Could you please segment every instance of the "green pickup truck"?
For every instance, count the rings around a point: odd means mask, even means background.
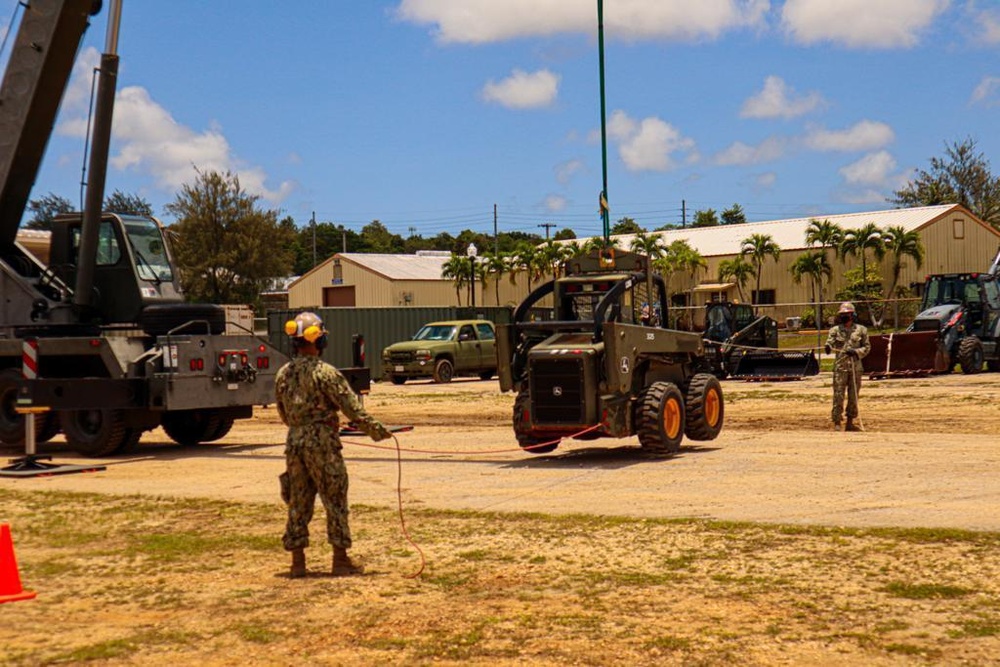
[[[411,340],[395,343],[384,349],[382,354],[383,376],[400,385],[405,383],[408,379],[429,377],[438,383],[448,383],[456,375],[476,376],[486,381],[495,375],[497,368],[494,326],[492,322],[481,320],[461,320],[428,323],[421,328]]]

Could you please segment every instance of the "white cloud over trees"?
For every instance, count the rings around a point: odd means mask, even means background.
[[[480,93],[482,99],[487,102],[499,104],[507,108],[516,109],[529,109],[542,108],[553,105],[558,96],[559,76],[546,69],[530,73],[515,68],[510,76],[498,82],[491,80],[486,83]]]
[[[824,105],[824,100],[818,92],[811,92],[801,96],[780,77],[772,75],[766,78],[762,90],[745,101],[741,109],[740,116],[744,118],[768,119],[775,118],[790,119],[802,116],[820,108]]]
[[[677,128],[656,117],[648,117],[638,121],[630,117],[624,111],[615,110],[608,121],[607,129],[609,138],[618,143],[620,156],[627,169],[631,171],[667,171],[676,167],[675,153],[686,153],[690,156],[696,150],[695,142],[691,139],[683,136]]]
[[[917,44],[920,36],[949,5],[950,0],[823,0],[786,0],[781,12],[782,27],[795,42],[807,45],[827,42],[850,48],[908,48]]]

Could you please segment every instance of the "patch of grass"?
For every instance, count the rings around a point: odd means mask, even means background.
[[[691,641],[686,638],[669,635],[655,637],[644,644],[647,649],[658,649],[664,651],[680,651],[688,649],[691,645]]]
[[[456,554],[457,557],[466,560],[475,562],[484,561],[490,558],[490,552],[486,550],[479,549],[475,550],[465,551]]]
[[[883,590],[896,597],[916,600],[933,599],[952,599],[964,597],[973,594],[973,590],[959,586],[932,584],[909,584],[902,582],[890,582]]]
[[[1000,635],[1000,621],[991,619],[975,619],[973,620],[967,620],[960,623],[960,631],[948,633],[954,638],[967,637],[990,637]]]
[[[886,652],[909,656],[920,656],[930,658],[940,657],[942,651],[935,649],[931,649],[926,647],[904,643],[890,643],[883,647]]]
[[[257,623],[248,623],[236,626],[234,629],[237,635],[245,641],[260,644],[269,644],[279,639],[283,636],[264,625]]]

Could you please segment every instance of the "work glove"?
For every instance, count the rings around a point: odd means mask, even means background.
[[[858,358],[858,354],[856,350],[851,349],[843,351],[843,355],[852,358]]]
[[[830,345],[828,344],[826,344],[824,348],[824,352],[827,354],[830,354],[832,349]]]
[[[381,423],[376,423],[375,433],[370,437],[376,442],[387,439],[392,437],[391,431]]]

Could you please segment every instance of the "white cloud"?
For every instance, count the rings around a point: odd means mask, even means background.
[[[742,166],[769,162],[779,159],[784,156],[787,150],[788,140],[781,137],[769,137],[755,147],[739,141],[735,142],[712,158],[713,163],[723,166]]]
[[[805,145],[809,148],[819,151],[847,152],[866,151],[884,147],[895,139],[895,134],[890,126],[882,122],[863,120],[851,127],[841,131],[832,131],[821,128],[812,128],[805,137]]]
[[[981,30],[981,39],[988,44],[1000,44],[1000,9],[994,9],[976,10],[971,3],[973,17],[972,24]]]
[[[431,25],[436,38],[443,43],[487,43],[527,37],[548,36],[567,32],[594,35],[597,29],[596,10],[592,0],[425,0],[401,0],[394,13],[398,19],[420,25]],[[628,40],[659,39],[691,41],[716,38],[726,31],[762,25],[765,14],[770,10],[770,0],[700,0],[696,3],[685,0],[618,0],[606,4],[604,13],[605,27],[609,35]]]
[[[1000,77],[985,76],[980,82],[974,90],[970,99],[970,104],[983,104],[986,106],[996,106],[1000,105]]]
[[[177,122],[168,111],[152,99],[145,88],[132,86],[119,90],[116,96],[113,126],[113,146],[118,150],[110,159],[111,167],[121,170],[132,170],[149,175],[154,180],[156,187],[169,192],[179,190],[183,184],[192,182],[196,176],[195,167],[202,171],[229,171],[238,175],[242,187],[272,203],[279,203],[291,193],[294,184],[285,181],[276,190],[266,187],[267,173],[260,167],[243,164],[233,156],[231,147],[220,128],[214,127],[198,132]],[[98,52],[91,47],[83,52],[75,67],[75,72],[63,103],[63,119],[57,129],[63,135],[81,137],[85,136],[87,121],[85,116],[89,100],[90,73],[99,60]]]
[[[773,75],[766,77],[762,91],[745,101],[739,116],[746,118],[777,118],[790,119],[804,115],[822,106],[825,102],[819,92],[812,92],[797,97],[795,90],[786,84],[782,78]]]
[[[781,12],[783,26],[796,42],[806,44],[830,42],[851,48],[904,48],[916,45],[920,34],[949,6],[949,0],[787,0]]]
[[[897,165],[895,158],[885,150],[867,154],[855,162],[840,168],[839,172],[847,184],[852,185],[875,186],[885,186],[889,181],[890,177],[896,169]]]
[[[498,82],[491,80],[486,83],[481,92],[482,99],[488,102],[494,102],[508,108],[517,109],[529,109],[550,106],[557,98],[560,77],[548,70],[543,69],[533,73],[527,73],[516,68],[509,77]]]
[[[667,171],[674,168],[676,164],[672,156],[676,153],[689,153],[695,149],[695,142],[683,136],[675,127],[656,117],[648,117],[640,121],[630,118],[624,111],[615,110],[608,122],[608,134],[611,139],[618,142],[620,157],[630,171]]]
[[[755,189],[760,190],[768,190],[774,187],[777,180],[777,175],[773,172],[766,172],[757,175],[754,180]]]
[[[568,202],[566,198],[560,195],[550,195],[545,198],[543,205],[548,212],[559,212],[565,210],[568,204]]]
[[[572,159],[556,165],[554,168],[557,182],[564,185],[569,183],[576,174],[584,169],[585,165],[583,161],[579,159]]]

